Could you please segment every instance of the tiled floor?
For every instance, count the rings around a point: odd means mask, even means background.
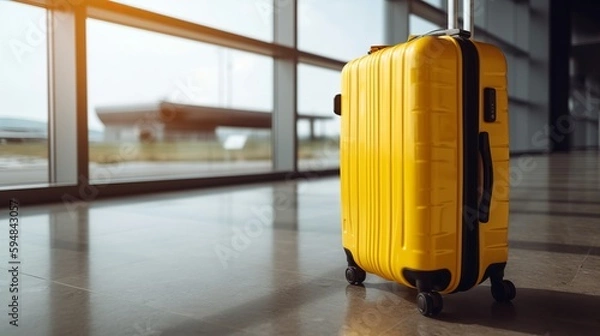
[[[510,258],[506,274],[518,287],[517,297],[511,305],[494,304],[487,283],[469,292],[446,296],[444,311],[436,320],[422,317],[415,308],[415,292],[371,275],[367,277],[364,288],[347,285],[343,275],[346,263],[341,246],[339,218],[339,181],[335,178],[212,190],[196,191],[101,201],[86,206],[70,207],[61,204],[20,209],[20,229],[19,328],[9,326],[9,271],[0,274],[0,335],[36,336],[103,335],[432,335],[600,335],[600,154],[588,152],[513,160],[511,203]],[[0,261],[8,270],[8,218],[4,208],[1,216]]]

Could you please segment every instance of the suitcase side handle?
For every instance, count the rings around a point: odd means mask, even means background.
[[[493,163],[491,153],[491,146],[488,132],[481,132],[479,135],[479,151],[481,155],[483,166],[483,190],[479,208],[479,221],[486,224],[489,220],[490,210],[493,186]]]
[[[336,115],[341,116],[341,94],[338,94],[334,96],[333,111]]]

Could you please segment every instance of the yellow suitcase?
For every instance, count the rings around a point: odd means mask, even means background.
[[[466,291],[490,278],[493,298],[500,302],[512,300],[516,294],[515,286],[503,277],[508,255],[509,183],[509,129],[506,61],[502,51],[493,45],[472,40],[468,31],[452,29],[410,39],[405,43],[387,47],[373,47],[369,54],[349,62],[342,71],[342,91],[334,99],[334,110],[341,118],[340,164],[343,246],[347,256],[346,278],[351,284],[360,285],[368,272],[418,290],[418,310],[425,316],[435,316],[443,310],[442,294]]]

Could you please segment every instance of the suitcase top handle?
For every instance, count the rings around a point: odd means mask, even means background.
[[[463,27],[459,27],[458,22],[458,0],[448,0],[447,17],[448,20],[446,29],[442,29],[434,30],[424,34],[408,38],[408,42],[409,42],[424,36],[457,36],[469,39],[473,37],[473,31],[474,27],[473,22],[473,7],[474,5],[473,0],[463,0],[463,22],[462,20]]]
[[[419,35],[414,36],[409,38],[407,42],[410,42],[416,39],[426,36],[458,36],[469,39],[471,37],[471,33],[468,31],[461,29],[454,28],[452,29],[441,29],[433,30],[429,32]]]

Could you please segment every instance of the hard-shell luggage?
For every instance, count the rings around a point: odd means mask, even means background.
[[[362,284],[368,272],[418,290],[418,309],[424,316],[435,316],[441,312],[443,305],[441,295],[466,291],[490,278],[492,295],[498,301],[511,301],[516,295],[515,286],[503,276],[508,257],[509,181],[509,133],[506,59],[497,46],[473,40],[468,30],[448,29],[410,38],[407,42],[392,46],[372,47],[369,54],[349,62],[342,71],[342,91],[334,99],[334,109],[341,119],[340,164],[343,246],[347,256],[346,278],[352,284]]]

